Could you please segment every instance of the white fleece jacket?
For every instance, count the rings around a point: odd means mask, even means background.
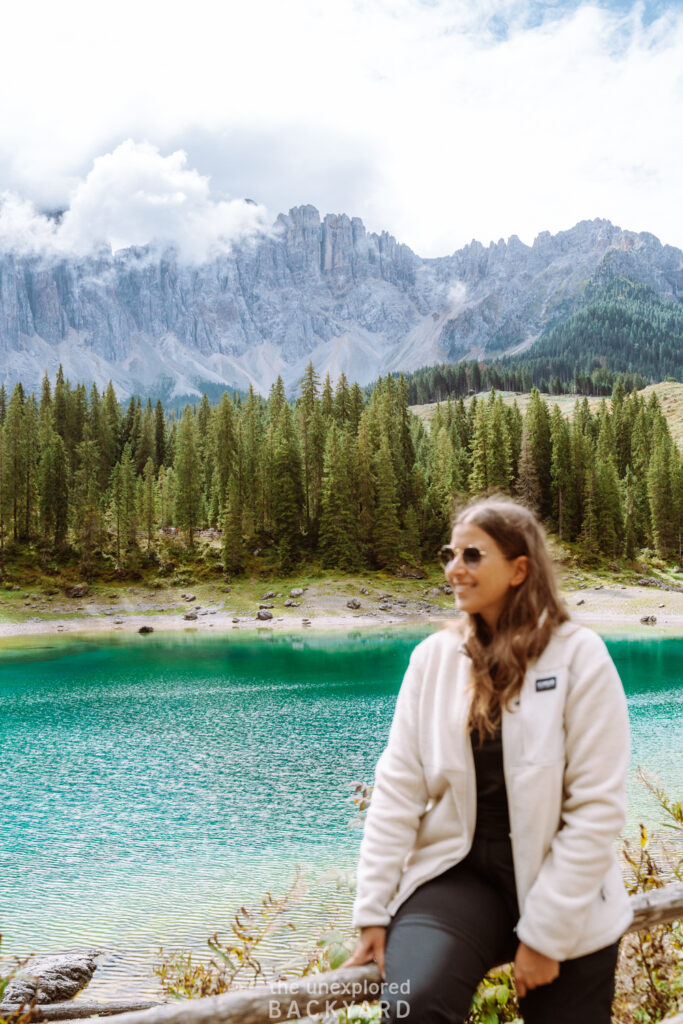
[[[630,751],[626,701],[619,676],[600,636],[586,628],[568,621],[555,630],[544,652],[528,669],[516,706],[502,715],[503,754],[517,892],[521,914],[515,931],[529,947],[561,961],[590,953],[616,941],[630,923],[632,915],[616,854],[615,843],[626,817],[625,783]],[[377,764],[374,789],[361,844],[353,922],[355,926],[386,925],[398,908],[417,887],[465,858],[472,844],[476,815],[476,792],[473,753],[467,727],[471,663],[456,632],[444,628],[415,647],[399,694],[387,746]]]

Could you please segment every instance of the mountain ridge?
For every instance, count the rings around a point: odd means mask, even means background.
[[[231,387],[267,392],[279,373],[293,392],[309,360],[318,371],[367,383],[381,374],[466,358],[491,358],[530,348],[537,338],[584,306],[590,291],[617,275],[648,285],[660,298],[679,303],[683,300],[683,251],[661,243],[652,233],[625,231],[603,219],[587,220],[554,235],[542,231],[529,247],[515,236],[485,245],[475,240],[448,256],[423,259],[387,232],[368,232],[360,218],[331,213],[322,218],[315,207],[305,204],[277,217],[272,232],[235,245],[231,252],[199,265],[182,264],[172,249],[159,253],[152,245],[76,258],[0,253],[0,380],[10,387],[18,380],[35,391],[46,368],[52,378],[61,362],[68,377],[104,386],[111,378],[122,399],[133,393],[165,398],[190,397]]]

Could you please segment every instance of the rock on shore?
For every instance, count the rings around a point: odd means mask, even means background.
[[[9,983],[3,995],[3,1003],[28,1003],[35,997],[37,1003],[42,1004],[53,1003],[71,999],[89,983],[97,967],[97,958],[103,951],[96,949],[88,949],[81,951],[48,954],[31,958]]]

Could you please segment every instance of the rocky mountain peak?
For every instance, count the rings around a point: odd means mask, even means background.
[[[45,368],[53,377],[60,362],[70,379],[105,386],[111,377],[122,399],[134,392],[171,397],[216,394],[226,386],[267,391],[279,373],[294,390],[310,359],[319,371],[365,383],[384,373],[462,357],[486,356],[531,344],[561,310],[579,306],[588,283],[619,274],[647,283],[660,296],[680,301],[683,294],[683,253],[648,234],[623,231],[606,220],[587,220],[555,235],[542,231],[529,247],[515,235],[486,246],[475,240],[446,258],[422,259],[388,233],[368,233],[361,219],[343,213],[322,215],[309,203],[279,215],[270,233],[252,238],[214,260],[192,268],[181,263],[172,248],[161,253],[149,245],[112,253],[106,250],[77,259],[0,254],[0,380],[10,387],[19,379],[30,389],[38,389]]]

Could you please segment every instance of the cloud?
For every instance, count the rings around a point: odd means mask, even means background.
[[[0,208],[0,248],[25,253],[70,254],[82,256],[103,245],[115,251],[133,246],[157,245],[163,248],[175,247],[182,259],[191,262],[202,262],[248,237],[268,230],[265,207],[241,199],[212,199],[207,178],[187,166],[187,156],[181,149],[165,157],[153,145],[127,140],[110,153],[97,158],[86,178],[74,188],[67,210],[57,220],[39,213],[31,202],[7,192]]]
[[[188,177],[178,190],[170,182],[183,174],[210,178],[213,195],[251,195],[275,214],[297,203],[314,202],[322,211],[360,215],[372,230],[387,229],[422,255],[442,255],[477,237],[483,242],[516,233],[527,243],[540,231],[565,229],[581,219],[599,216],[683,246],[683,206],[680,202],[680,154],[683,143],[683,10],[677,2],[614,0],[323,0],[252,0],[247,4],[194,0],[191,13],[181,0],[119,0],[103,34],[100,9],[85,0],[28,0],[5,11],[4,37],[30,41],[30,46],[7,46],[0,68],[0,185],[47,209],[72,204],[90,169],[104,182],[107,169],[97,161],[105,152],[113,159],[123,138],[146,139],[162,153],[183,149],[188,165],[166,165],[155,216],[152,203],[126,201],[125,208],[148,227],[171,222],[182,236],[188,220],[172,201],[175,191],[204,202]],[[143,154],[137,154],[137,170],[126,170],[124,155],[110,172],[145,176]],[[89,234],[86,221],[78,227],[74,213],[72,243]],[[135,221],[121,217],[127,239],[135,235]],[[115,238],[115,223],[103,225]]]

